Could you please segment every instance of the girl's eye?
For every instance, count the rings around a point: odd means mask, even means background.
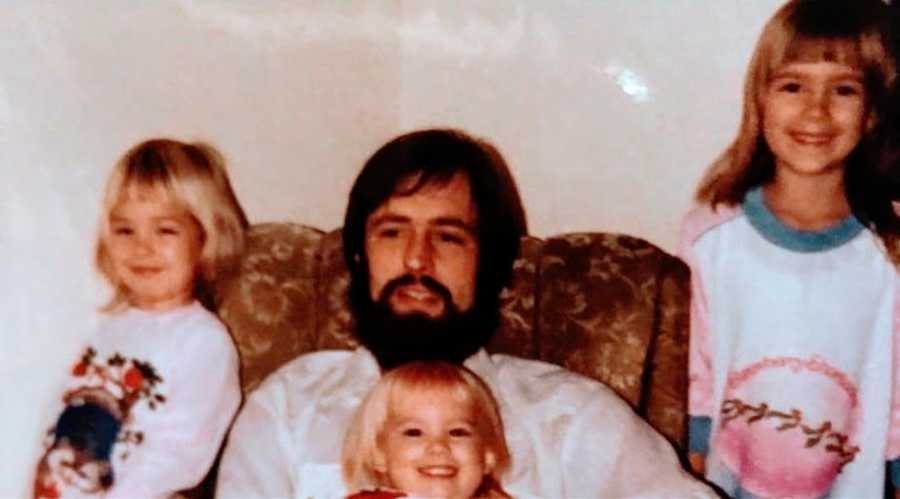
[[[132,228],[125,226],[117,226],[112,228],[112,234],[119,236],[126,236],[131,235],[135,232]]]
[[[416,428],[407,428],[402,431],[402,435],[408,437],[418,437],[422,435],[422,431],[420,429]]]
[[[457,427],[459,428],[454,428],[449,431],[449,435],[452,437],[461,438],[472,436],[472,432],[468,428],[462,427]]]
[[[790,93],[796,93],[800,91],[802,87],[800,83],[796,82],[788,81],[790,82],[785,82],[779,85],[778,89],[783,92]]]
[[[162,235],[175,235],[179,234],[179,232],[178,228],[172,227],[159,227],[158,232]]]

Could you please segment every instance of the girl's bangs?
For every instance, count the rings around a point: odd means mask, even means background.
[[[153,175],[147,175],[146,172],[127,172],[123,179],[116,197],[118,199],[145,200],[150,199],[171,199],[175,194],[170,180],[167,176]]]
[[[173,157],[171,151],[165,151],[152,147],[146,147],[136,151],[127,157],[123,166],[122,181],[119,190],[119,196],[126,196],[135,200],[149,195],[158,196],[182,200],[183,188],[175,170],[178,166],[177,157]]]
[[[457,373],[443,369],[441,373],[427,372],[403,373],[407,375],[394,379],[395,383],[391,390],[390,397],[392,407],[399,397],[420,396],[426,394],[436,394],[442,397],[449,397],[457,403],[466,404],[472,404],[474,399],[471,388],[466,383]]]
[[[146,148],[138,151],[127,160],[124,173],[124,183],[150,187],[168,187],[172,180],[169,166],[167,160],[161,152],[151,148]]]
[[[829,62],[841,64],[856,69],[862,70],[866,65],[862,58],[859,44],[857,40],[851,38],[811,36],[797,33],[789,39],[780,47],[775,46],[775,52],[770,60],[770,71],[785,64],[795,63],[818,62]]]

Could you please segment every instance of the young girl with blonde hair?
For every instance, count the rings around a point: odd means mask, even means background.
[[[509,456],[497,404],[486,385],[474,374],[466,368],[443,362],[413,362],[393,369],[384,374],[357,411],[345,438],[342,460],[344,478],[352,499],[404,497],[434,497],[464,499],[475,497],[509,498],[500,485],[500,478],[509,466]]]
[[[734,497],[882,497],[887,461],[893,465],[900,454],[900,390],[896,335],[900,297],[897,293],[897,219],[892,208],[893,193],[887,187],[888,165],[879,161],[884,140],[881,115],[897,72],[889,51],[886,5],[879,0],[792,0],[778,10],[764,27],[751,61],[745,83],[743,117],[737,138],[703,177],[697,197],[702,205],[686,216],[681,250],[692,269],[692,291],[689,405],[689,447],[692,466]]]
[[[113,287],[113,297],[103,310],[107,313],[96,336],[74,364],[59,401],[59,416],[49,434],[49,446],[37,466],[34,497],[166,497],[179,490],[196,485],[207,474],[240,401],[237,352],[225,327],[211,311],[214,304],[211,284],[234,264],[242,251],[247,220],[231,188],[220,153],[208,145],[158,139],[142,142],[127,152],[114,168],[106,188],[96,254],[97,269]]]

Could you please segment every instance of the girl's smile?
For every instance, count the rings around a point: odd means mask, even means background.
[[[395,393],[388,420],[384,430],[384,447],[380,471],[388,476],[390,485],[412,495],[424,497],[469,498],[492,468],[494,456],[485,448],[485,443],[479,432],[471,400],[457,400],[452,391],[422,389],[412,393]]]
[[[867,115],[867,98],[860,71],[841,63],[823,61],[788,63],[776,70],[765,88],[762,98],[762,122],[765,139],[775,158],[776,168],[779,174],[818,175],[841,175],[846,159],[859,143],[865,130]]]
[[[109,220],[109,229],[104,239],[119,283],[126,288],[132,305],[147,310],[165,310],[189,303],[193,298],[194,284],[203,240],[201,228],[189,213],[162,193],[154,190],[139,187],[130,190],[132,194],[137,190],[137,195],[126,194],[112,209]]]
[[[819,146],[828,144],[833,137],[833,135],[828,133],[818,133],[796,132],[792,132],[791,137],[797,142],[802,145]]]

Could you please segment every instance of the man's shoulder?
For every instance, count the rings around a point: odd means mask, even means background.
[[[599,381],[567,369],[561,366],[543,361],[518,357],[504,354],[494,354],[489,357],[499,377],[507,387],[528,392],[540,392],[544,394],[557,393],[561,392],[574,397],[585,397],[585,400],[607,399],[624,402],[609,388]]]
[[[601,382],[554,364],[506,355],[496,354],[491,356],[491,363],[494,367],[491,380],[487,380],[496,397],[508,408],[508,415],[515,418],[519,425],[537,425],[543,428],[550,422],[554,428],[574,432],[569,435],[576,438],[591,432],[613,432],[608,437],[608,442],[619,441],[628,435],[644,438],[653,431],[642,420],[628,403],[607,386]]]
[[[560,462],[557,490],[566,490],[568,497],[713,497],[709,491],[682,472],[670,445],[655,431],[622,399],[602,383],[554,364],[499,354],[489,356],[489,362],[473,362],[474,366],[485,371],[485,378],[492,377],[494,393],[499,396],[504,425],[512,451],[520,465],[533,470]],[[534,471],[536,477],[543,472]]]
[[[490,354],[491,362],[499,372],[520,374],[523,378],[531,378],[551,381],[570,382],[582,385],[588,389],[603,387],[602,383],[553,363],[534,359],[530,359],[507,354]]]
[[[355,383],[364,384],[368,378],[376,379],[378,374],[377,365],[368,353],[357,350],[324,350],[301,355],[282,366],[269,375],[250,395],[250,399],[259,403],[268,400],[306,398],[313,394],[328,394]]]

